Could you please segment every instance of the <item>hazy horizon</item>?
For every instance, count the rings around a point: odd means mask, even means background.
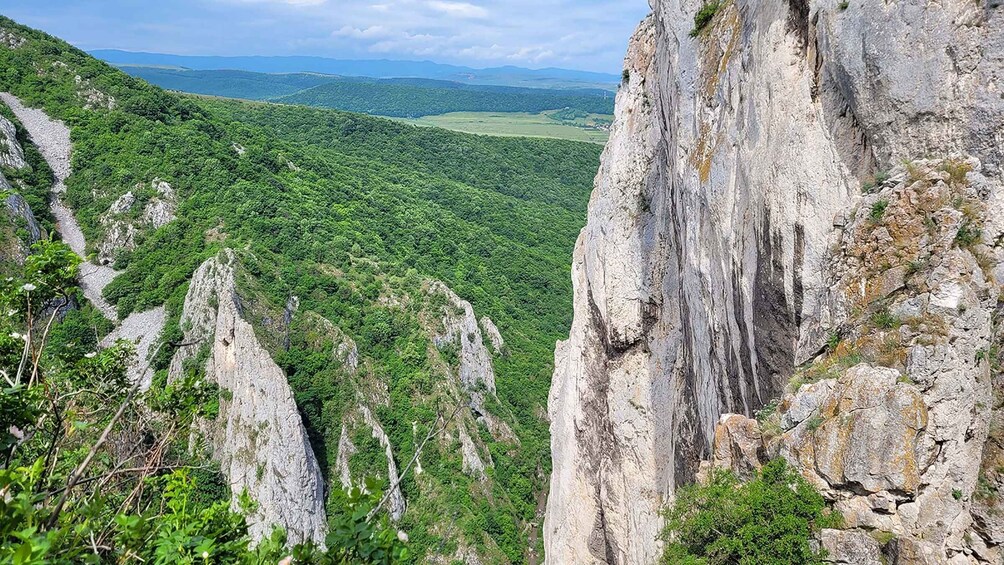
[[[481,0],[459,1],[437,0],[380,0],[339,2],[335,0],[180,0],[150,4],[124,0],[10,0],[2,14],[57,36],[86,51],[106,49],[190,56],[304,56],[340,59],[421,61],[480,68],[511,66],[538,69],[551,67],[619,75],[628,37],[650,8],[645,0]]]

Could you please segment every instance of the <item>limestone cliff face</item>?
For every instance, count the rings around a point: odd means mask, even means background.
[[[691,37],[698,0],[652,0],[653,12],[631,39],[613,127],[596,182],[587,222],[574,253],[575,316],[569,340],[558,344],[550,400],[553,470],[544,532],[549,563],[652,563],[659,554],[660,509],[670,500],[675,485],[694,480],[700,460],[709,456],[716,423],[723,413],[750,414],[779,396],[795,369],[819,353],[829,335],[849,317],[828,289],[837,274],[830,270],[835,235],[854,215],[864,180],[905,160],[925,156],[970,158],[983,178],[983,199],[1000,192],[1002,104],[998,75],[1004,71],[1004,29],[999,11],[980,3],[958,0],[935,4],[913,0],[893,3],[818,1],[726,1],[706,29]]]
[[[255,541],[267,537],[276,525],[284,527],[291,543],[307,540],[323,543],[326,527],[324,507],[324,484],[318,464],[311,448],[285,375],[258,340],[251,324],[243,318],[235,283],[235,254],[226,250],[221,255],[205,262],[194,274],[186,299],[181,323],[186,329],[185,342],[194,344],[180,348],[171,362],[170,375],[174,379],[183,374],[186,359],[198,359],[200,347],[209,351],[205,364],[206,375],[224,390],[217,419],[204,425],[211,449],[231,487],[234,507],[238,508],[238,496],[246,490],[258,508],[247,517],[250,534]]]
[[[846,532],[823,535],[833,560],[840,563],[879,563],[879,555],[888,563],[1001,563],[1000,528],[980,518],[994,515],[1000,479],[986,473],[988,439],[999,443],[1001,430],[991,430],[994,388],[1000,386],[998,315],[1002,251],[992,244],[1003,232],[986,218],[1001,216],[1000,187],[981,173],[978,161],[922,161],[894,168],[886,182],[865,198],[845,226],[834,234],[833,255],[826,269],[834,281],[826,299],[835,324],[826,351],[798,370],[776,409],[761,411],[756,422],[739,415],[724,415],[716,432],[710,465],[746,473],[770,457],[785,457],[841,512]],[[849,541],[855,533],[879,532],[886,534]]]

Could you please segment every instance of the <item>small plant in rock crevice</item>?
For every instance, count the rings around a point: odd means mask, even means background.
[[[831,353],[836,350],[840,343],[841,339],[840,332],[836,330],[832,330],[827,334],[826,345],[826,351]]]
[[[869,215],[869,219],[874,223],[877,223],[881,221],[888,207],[889,203],[887,200],[877,200],[871,207]]]
[[[954,241],[957,246],[962,247],[969,247],[979,242],[982,236],[982,232],[979,227],[975,225],[972,221],[968,219],[964,220],[957,233]]]
[[[875,327],[882,329],[897,329],[903,324],[896,316],[890,313],[888,309],[882,309],[872,315],[871,320]]]
[[[721,2],[714,1],[704,4],[697,13],[694,18],[694,27],[690,33],[690,37],[697,37],[710,23],[718,11],[722,6]]]

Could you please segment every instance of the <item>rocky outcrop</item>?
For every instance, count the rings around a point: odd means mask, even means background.
[[[0,168],[21,169],[27,167],[24,157],[23,149],[17,139],[16,134],[16,129],[13,123],[0,115]]]
[[[251,325],[244,320],[235,282],[236,255],[227,250],[201,265],[194,275],[187,294],[181,320],[185,342],[194,344],[180,348],[172,359],[169,372],[172,379],[182,376],[186,359],[198,359],[200,350],[209,354],[205,362],[205,375],[226,392],[221,396],[219,414],[215,421],[206,423],[206,431],[213,453],[231,487],[233,508],[237,509],[239,496],[246,491],[257,504],[255,511],[247,516],[250,535],[257,541],[271,534],[273,526],[284,527],[292,544],[309,539],[322,544],[327,526],[324,505],[324,484],[285,375],[259,342]]]
[[[848,529],[841,538],[863,540],[868,532],[879,532],[883,543],[870,542],[889,563],[1000,563],[1000,532],[986,526],[979,498],[985,465],[992,412],[994,336],[998,334],[995,312],[1000,296],[1000,282],[989,277],[1000,272],[1004,251],[990,245],[1004,232],[986,221],[1004,212],[991,195],[999,192],[975,160],[915,161],[892,170],[887,180],[866,197],[846,225],[836,233],[828,270],[834,281],[824,301],[832,326],[827,351],[797,371],[775,414],[760,413],[763,425],[739,415],[723,416],[715,436],[710,466],[743,471],[777,455],[786,459],[830,501]],[[765,446],[761,451],[731,449],[734,429],[764,429],[764,435],[746,442]],[[855,549],[838,544],[830,554],[837,563],[877,562]]]
[[[471,304],[461,298],[443,283],[437,281],[430,284],[430,294],[442,294],[448,301],[443,310],[442,324],[443,330],[441,334],[434,337],[434,342],[440,349],[448,346],[458,348],[459,368],[459,378],[464,388],[472,393],[472,403],[479,405],[484,401],[479,399],[483,393],[496,394],[495,377],[491,357],[484,344],[478,322]]]
[[[0,47],[11,49],[18,49],[25,43],[25,39],[19,35],[8,29],[0,27]]]
[[[0,226],[0,234],[2,234],[2,244],[0,244],[0,259],[18,264],[23,264],[29,253],[32,245],[42,238],[42,230],[28,204],[20,194],[12,193],[4,199],[5,225]],[[10,191],[12,187],[0,172],[0,191]]]
[[[114,265],[116,255],[122,251],[130,251],[136,248],[137,238],[142,231],[160,228],[174,220],[177,207],[177,198],[170,184],[160,179],[155,179],[148,184],[140,183],[133,188],[137,193],[152,192],[141,212],[136,211],[137,197],[133,191],[128,191],[113,202],[106,213],[101,216],[99,220],[104,229],[104,236],[98,246],[98,259],[102,265]]]
[[[487,316],[482,316],[479,321],[485,337],[488,339],[495,354],[502,354],[504,351],[505,342],[500,332],[492,320]]]
[[[395,460],[391,442],[383,428],[366,406],[360,405],[359,409],[365,423],[370,429],[372,433],[372,437],[378,441],[380,446],[384,449],[387,463],[387,474],[388,482],[393,490],[387,504],[392,520],[399,520],[405,511],[406,503],[399,486],[400,477]]]
[[[457,375],[462,389],[469,398],[468,405],[476,417],[487,425],[493,436],[499,439],[516,441],[516,437],[509,425],[502,419],[488,411],[485,405],[486,395],[496,396],[494,367],[491,354],[485,344],[480,327],[484,327],[496,353],[501,353],[504,342],[501,335],[490,318],[482,317],[480,326],[471,304],[458,296],[455,292],[440,281],[432,281],[428,288],[429,296],[446,297],[446,303],[441,310],[441,327],[431,339],[440,350],[455,351],[457,359]]]
[[[675,485],[694,480],[701,459],[710,457],[716,423],[724,412],[748,416],[779,395],[796,367],[816,356],[835,327],[849,318],[827,288],[842,275],[829,270],[834,234],[851,220],[865,179],[917,155],[972,157],[987,199],[1000,192],[1002,102],[998,86],[1004,45],[1000,10],[958,0],[934,5],[916,0],[894,3],[781,2],[724,1],[707,27],[691,36],[697,0],[658,0],[630,43],[614,122],[573,260],[574,320],[568,341],[558,343],[550,400],[553,470],[544,532],[549,563],[651,563],[659,556],[660,510],[670,501]],[[964,253],[944,257],[945,282],[929,292],[932,308],[947,308],[963,292],[951,273],[976,276]],[[946,366],[957,386],[974,381],[965,367],[933,351],[909,358],[929,381]],[[939,398],[927,408],[929,421],[966,408],[937,386]],[[973,439],[942,444],[978,462],[979,426]],[[893,292],[911,266],[895,261],[902,270],[882,273],[881,292]],[[938,442],[976,421],[967,415],[939,428]],[[859,212],[871,215],[871,200]]]

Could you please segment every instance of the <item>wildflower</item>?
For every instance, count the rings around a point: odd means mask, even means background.
[[[89,359],[93,358],[98,354],[95,352],[89,352],[84,355],[84,357]]]
[[[401,530],[400,529],[397,533],[397,538],[402,542],[408,542],[409,538],[408,534],[405,532]]]
[[[208,551],[203,551],[202,553],[202,557],[204,560],[208,560],[209,556],[209,555]]]
[[[37,287],[31,283],[27,283],[22,286],[22,289],[28,292],[34,291]]]

